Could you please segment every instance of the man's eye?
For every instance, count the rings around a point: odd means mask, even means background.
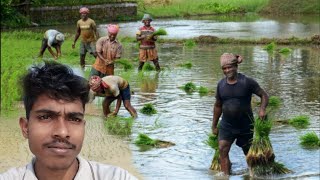
[[[39,114],[38,119],[42,120],[46,120],[50,118],[50,116],[48,115],[40,115]]]
[[[70,121],[79,122],[83,121],[82,120],[81,118],[73,117],[72,118],[71,116]]]

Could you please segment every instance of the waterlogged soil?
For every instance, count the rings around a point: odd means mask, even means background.
[[[164,44],[158,47],[160,65],[162,69],[161,73],[151,72],[138,75],[137,68],[138,62],[134,61],[134,70],[125,73],[120,66],[116,66],[115,74],[120,75],[129,80],[131,89],[134,93],[131,100],[138,113],[138,117],[133,124],[131,136],[125,137],[118,137],[128,144],[132,154],[131,159],[134,167],[146,179],[214,179],[220,177],[218,173],[209,170],[214,153],[214,150],[204,143],[210,132],[212,120],[215,91],[217,83],[223,76],[220,66],[219,57],[223,52],[232,52],[244,56],[244,61],[239,67],[239,71],[253,78],[272,96],[279,96],[283,103],[273,117],[276,120],[289,119],[299,115],[306,115],[310,117],[310,125],[305,129],[296,129],[289,125],[279,124],[273,126],[270,136],[277,162],[284,164],[292,173],[271,178],[296,178],[319,179],[320,173],[320,149],[305,149],[299,143],[300,136],[313,131],[320,135],[320,50],[315,48],[299,46],[291,46],[292,52],[286,55],[282,55],[276,52],[283,47],[278,46],[273,53],[264,51],[262,46],[247,46],[213,45],[186,47],[174,44]],[[101,107],[102,99],[97,98],[87,109],[88,113],[86,117],[89,122],[87,133],[91,133],[86,138],[87,146],[96,148],[87,148],[83,154],[94,158],[100,161],[104,161],[110,152],[103,150],[108,144],[108,131],[100,126],[103,121]],[[6,119],[1,118],[0,125],[1,129],[0,136],[6,138],[0,142],[0,147],[6,147],[18,150],[15,154],[10,151],[0,151],[0,167],[8,166],[4,164],[13,161],[17,162],[29,160],[30,156],[26,142],[18,139],[22,139],[21,134],[16,130],[18,112]],[[232,174],[229,179],[244,179],[249,177],[245,158],[240,148],[233,144],[230,153],[230,157],[232,164]],[[176,145],[166,148],[157,148],[141,149],[133,143],[139,134],[143,133],[154,139],[172,142]],[[188,93],[184,92],[181,87],[192,81],[197,87],[202,86],[208,88],[209,93],[201,96],[198,92]],[[138,111],[147,103],[152,103],[158,113],[153,115],[144,115]],[[125,46],[124,57],[131,59],[138,56],[136,45]],[[120,116],[129,117],[130,115],[122,106],[119,113]],[[191,70],[179,66],[185,62],[192,62]],[[89,74],[80,71],[76,71],[81,74]],[[90,71],[90,65],[85,70]],[[260,99],[254,96],[255,101]],[[253,111],[257,113],[257,107]],[[99,142],[95,141],[99,136]]]

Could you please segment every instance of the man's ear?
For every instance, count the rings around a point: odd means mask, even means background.
[[[28,138],[28,120],[25,118],[21,117],[19,120],[19,124],[23,135],[25,138]]]

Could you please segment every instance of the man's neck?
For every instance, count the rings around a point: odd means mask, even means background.
[[[80,160],[76,159],[75,160],[71,165],[71,166],[65,169],[55,169],[49,168],[45,166],[40,163],[35,162],[34,167],[35,174],[38,179],[41,180],[54,180],[58,179],[63,180],[73,180],[76,175],[78,171],[79,167],[79,161]]]
[[[228,78],[227,79],[227,83],[229,84],[233,84],[237,83],[238,72],[235,76]]]

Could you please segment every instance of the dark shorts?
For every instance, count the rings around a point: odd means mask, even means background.
[[[80,52],[79,50],[80,55],[85,55],[88,51],[91,55],[92,54],[96,53],[96,47],[95,42],[91,42],[85,43],[86,42],[81,42],[80,45]]]
[[[220,126],[219,130],[218,139],[221,140],[225,140],[232,143],[236,140],[236,145],[237,145],[242,148],[246,148],[251,146],[253,135],[253,131],[249,130],[245,132],[236,132],[229,129],[221,128]]]
[[[123,101],[128,100],[132,99],[131,98],[130,89],[129,83],[128,85],[125,89],[121,90],[120,89],[120,94],[122,98]]]
[[[41,49],[44,49],[48,47],[47,42],[48,44],[48,39],[43,38],[42,40],[42,44]],[[56,48],[58,45],[58,43],[54,43],[53,42],[52,47]]]

